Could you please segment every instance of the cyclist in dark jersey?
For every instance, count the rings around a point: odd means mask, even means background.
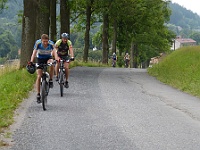
[[[114,52],[112,56],[112,67],[116,67],[117,56],[115,52]]]
[[[69,34],[67,33],[62,33],[61,35],[62,39],[59,39],[55,44],[56,51],[54,55],[56,60],[59,60],[61,58],[65,59],[66,60],[64,64],[65,70],[66,79],[65,86],[67,88],[69,88],[68,80],[69,74],[69,60],[71,56],[71,60],[74,60],[74,55],[73,50],[72,43],[69,39]],[[60,66],[59,61],[57,61],[58,63],[56,65],[56,81],[58,81],[58,78],[59,64]]]

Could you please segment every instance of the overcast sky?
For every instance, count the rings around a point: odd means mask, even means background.
[[[190,10],[198,14],[199,16],[200,14],[200,5],[199,7],[198,2],[200,2],[199,0],[170,0],[174,3],[177,3],[182,6],[185,7],[185,8]]]

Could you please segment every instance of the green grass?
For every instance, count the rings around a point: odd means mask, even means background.
[[[15,110],[22,101],[22,100],[28,96],[29,91],[33,88],[33,84],[35,81],[35,76],[29,74],[25,69],[20,69],[22,70],[15,70],[4,72],[4,73],[0,75],[0,120],[0,133],[3,132],[3,129],[6,128],[13,123],[13,118],[14,112]]]
[[[92,67],[109,67],[109,65],[105,64],[100,63],[102,62],[94,62],[88,61],[87,63],[79,61],[75,61],[70,63],[70,68],[72,68],[78,66]]]
[[[166,57],[158,64],[153,66],[153,67],[148,69],[149,74],[156,77],[160,81],[170,85],[183,91],[198,97],[200,97],[200,48],[199,46],[196,46],[192,47],[185,47],[175,51],[170,54]]]

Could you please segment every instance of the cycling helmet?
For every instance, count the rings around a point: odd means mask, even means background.
[[[28,64],[26,67],[27,71],[31,74],[34,74],[36,70],[36,66],[33,64]]]
[[[113,54],[114,55],[116,55],[114,51]]]
[[[69,38],[69,34],[67,33],[62,33],[61,36],[63,38],[67,38],[68,39]]]

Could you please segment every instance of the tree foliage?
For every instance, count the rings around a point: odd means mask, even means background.
[[[14,37],[10,31],[6,30],[6,31],[1,28],[0,29],[0,46],[1,44],[0,49],[0,57],[4,57],[6,58],[13,59],[17,57],[17,55],[18,55],[16,50],[18,49],[15,42]]]
[[[170,9],[172,10],[172,14],[171,14],[169,23],[173,24],[177,26],[179,26],[185,29],[199,29],[200,27],[200,16],[198,14],[191,12],[193,11],[188,10],[185,8],[176,3],[170,3]]]
[[[48,30],[53,32],[50,37],[54,37],[53,40],[55,40],[55,34],[62,32],[71,32],[70,36],[70,40],[72,40],[74,47],[79,47],[84,48],[84,58],[85,62],[89,56],[89,50],[95,46],[99,49],[102,49],[102,61],[107,64],[109,56],[112,52],[117,52],[117,54],[121,56],[126,52],[132,53],[133,64],[134,62],[136,67],[139,63],[148,61],[152,57],[157,55],[161,52],[169,50],[171,39],[175,36],[167,24],[171,21],[175,20],[173,16],[169,16],[174,14],[174,5],[169,0],[123,0],[86,0],[61,0],[57,1],[57,7],[51,5],[55,5],[55,0],[32,0],[38,4],[32,6],[32,10],[37,10],[35,14],[36,20],[33,24],[36,28],[30,32],[35,36],[34,41],[44,32],[48,34]],[[181,33],[185,35],[190,35],[196,39],[198,39],[198,34],[194,32],[192,35],[189,28],[195,28],[198,23],[198,17],[191,14],[187,11],[183,11],[175,14],[183,20],[179,21],[182,23],[185,17],[183,14],[188,13],[185,21],[191,21],[187,19],[190,18],[197,19],[195,23],[191,24],[187,23],[190,27],[189,27]],[[16,25],[17,33],[11,32],[14,37],[20,36],[20,28]],[[49,9],[53,10],[57,9],[53,16],[50,16]],[[3,26],[8,29],[9,26],[14,26],[10,23]],[[57,25],[61,25],[60,28],[55,26],[55,20],[57,17]],[[21,43],[18,37],[14,43]],[[50,23],[54,22],[54,25],[49,29]],[[53,28],[60,29],[57,31],[53,30]],[[18,13],[20,17],[23,13]],[[41,4],[43,3],[48,3],[48,5]],[[1,20],[0,24],[5,21]],[[16,19],[18,19],[17,13],[16,15]],[[170,9],[173,8],[173,11]],[[187,25],[182,27],[186,27]]]
[[[0,14],[4,8],[5,10],[7,0],[0,0]]]

